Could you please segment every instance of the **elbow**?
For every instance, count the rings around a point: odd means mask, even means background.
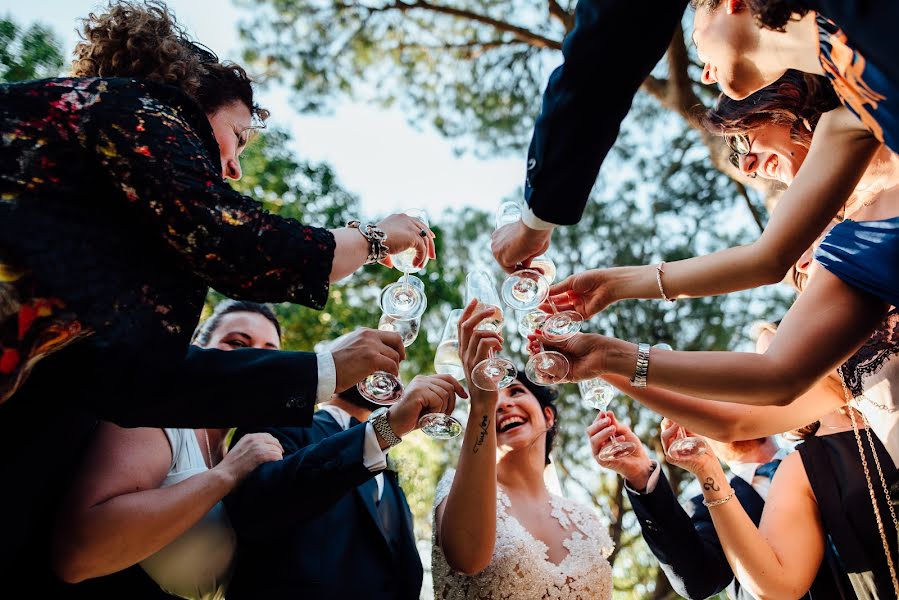
[[[447,563],[454,571],[469,576],[474,576],[485,570],[489,565],[492,559],[493,546],[491,545],[488,552],[485,550],[477,552],[445,552]]]
[[[80,583],[96,575],[90,572],[88,565],[78,559],[78,553],[73,548],[62,550],[58,549],[54,550],[52,558],[52,568],[55,575],[62,581],[67,584],[75,584]]]

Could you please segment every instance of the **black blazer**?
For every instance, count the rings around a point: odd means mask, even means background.
[[[732,591],[738,600],[755,600],[754,596],[742,588],[734,576],[720,543],[708,508],[702,504],[702,494],[692,498],[685,509],[679,503],[665,476],[663,471],[652,493],[640,495],[628,491],[628,495],[648,546],[658,560],[674,590],[680,595],[691,600],[704,599],[724,591],[733,583]],[[846,593],[848,580],[834,568],[833,557],[829,550],[807,597],[813,600],[848,598],[854,597]],[[765,502],[749,483],[738,477],[733,477],[730,482],[736,496],[755,525],[759,525]]]
[[[647,4],[633,0],[579,0],[576,9],[575,26],[564,40],[562,49],[564,61],[550,76],[529,148],[525,197],[531,209],[541,219],[561,225],[571,225],[579,221],[603,161],[616,140],[621,123],[629,110],[637,90],[664,54],[687,5],[687,0],[668,0]]]
[[[239,542],[234,575],[228,591],[228,600],[248,600],[260,598],[346,599],[351,598],[396,599],[418,599],[422,583],[423,569],[416,547],[411,512],[393,471],[384,471],[385,490],[382,502],[392,496],[398,503],[401,520],[400,531],[384,532],[373,498],[376,482],[373,474],[362,463],[365,424],[343,431],[327,412],[319,411],[314,415],[312,427],[267,429],[284,444],[286,459],[259,467],[226,502]],[[318,467],[306,469],[298,467],[304,461]],[[308,456],[298,460],[304,448]]]

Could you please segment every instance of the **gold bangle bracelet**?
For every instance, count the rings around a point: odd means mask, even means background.
[[[663,268],[666,262],[662,261],[656,267],[656,277],[659,290],[661,294],[662,299],[666,301],[671,303],[676,302],[677,298],[672,298],[668,297],[664,289],[662,281]]]
[[[702,504],[709,508],[715,507],[724,504],[730,500],[735,496],[735,491],[731,487],[731,492],[726,496],[722,498],[716,500],[708,501],[703,498]]]

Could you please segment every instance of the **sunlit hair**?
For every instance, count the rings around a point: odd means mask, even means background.
[[[277,317],[269,305],[260,303],[227,299],[218,303],[211,316],[197,327],[192,337],[192,343],[202,347],[207,346],[213,334],[219,325],[223,317],[228,314],[242,312],[259,314],[263,316],[274,325],[279,341],[281,340],[281,328]]]
[[[702,126],[715,135],[746,135],[753,131],[774,124],[786,125],[790,130],[790,136],[793,141],[807,148],[810,146],[815,127],[823,114],[838,107],[840,103],[832,87],[826,78],[789,69],[779,80],[742,100],[734,100],[721,93],[715,108],[708,110],[701,119]]]
[[[807,14],[810,10],[798,7],[790,0],[742,0],[743,4],[747,7],[760,27],[782,32],[791,20],[797,20]],[[716,9],[721,5],[723,0],[691,0],[691,5],[694,9],[701,8],[711,11]]]
[[[104,13],[91,13],[82,22],[81,41],[75,46],[72,75],[76,77],[124,77],[147,80],[156,83],[177,86],[198,103],[205,113],[210,114],[238,100],[252,112],[257,127],[262,127],[270,112],[254,103],[252,81],[241,66],[230,62],[221,62],[215,54],[201,44],[191,41],[164,2],[160,0],[148,0],[142,3],[121,0],[109,3]]]
[[[545,465],[551,464],[550,454],[554,444],[554,440],[558,429],[558,410],[554,403],[558,398],[559,394],[556,388],[549,386],[541,386],[532,382],[526,377],[524,369],[518,369],[517,381],[523,385],[537,400],[542,409],[549,407],[553,416],[553,426],[547,430],[546,435]]]

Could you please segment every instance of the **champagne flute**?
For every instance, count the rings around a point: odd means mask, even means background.
[[[464,380],[464,370],[459,353],[458,326],[459,321],[464,311],[460,309],[455,309],[450,312],[435,354],[434,364],[436,373],[448,374],[459,380]],[[456,437],[462,433],[463,429],[461,422],[453,417],[443,413],[438,412],[424,415],[420,418],[418,424],[423,433],[435,439],[450,439]]]
[[[396,283],[387,286],[382,290],[381,301],[381,310],[395,317],[406,318],[418,316],[426,309],[426,300],[422,285],[419,290],[410,285],[410,274],[419,272],[423,269],[428,259],[426,254],[425,261],[421,266],[414,266],[416,251],[414,247],[399,253],[391,255],[394,266],[404,274]],[[408,209],[403,213],[420,221],[428,226],[428,219],[426,213],[420,209]]]
[[[564,381],[568,374],[570,369],[570,364],[567,358],[561,353],[554,351],[546,351],[538,340],[534,342],[538,345],[539,350],[536,354],[532,355],[525,367],[525,373],[529,380],[539,385],[551,385]]]
[[[404,389],[400,380],[397,376],[385,371],[376,371],[357,384],[357,389],[364,398],[376,404],[388,406],[395,403],[402,397]],[[409,319],[399,319],[383,313],[379,323],[379,329],[400,333],[404,347],[411,345],[417,337],[420,330],[420,316]]]
[[[503,315],[499,299],[489,274],[482,269],[468,274],[466,278],[466,296],[468,304],[472,300],[476,300],[481,304],[492,306],[494,313],[493,317],[487,318],[478,325],[478,329],[491,331],[500,332],[503,321]],[[516,379],[517,370],[512,362],[507,359],[495,356],[495,351],[491,348],[488,358],[476,365],[471,374],[471,383],[483,390],[493,391],[507,387]]]
[[[519,334],[526,338],[535,334],[543,325],[549,315],[542,311],[537,309],[528,311],[515,311]]]
[[[412,319],[420,317],[427,308],[427,297],[424,291],[424,285],[420,278],[405,273],[399,280],[386,286],[382,289],[379,302],[382,312],[396,318],[403,319]]]
[[[555,282],[557,271],[556,265],[553,260],[545,254],[532,258],[530,268],[541,271],[544,277],[550,285]]]
[[[501,295],[506,304],[515,310],[526,310],[535,308],[545,301],[548,294],[550,284],[546,277],[539,271],[532,268],[519,268],[504,280],[501,289]],[[517,222],[521,217],[521,208],[517,202],[507,201],[501,204],[496,213],[495,223],[497,229],[509,223]]]
[[[584,406],[601,411],[606,411],[615,394],[613,387],[601,379],[596,378],[577,382]],[[599,452],[598,457],[604,461],[611,461],[633,454],[637,448],[635,443],[627,441],[621,442],[616,440],[613,433],[609,442]]]
[[[550,296],[546,297],[554,313],[546,319],[541,329],[547,340],[554,342],[562,342],[569,339],[581,331],[584,319],[578,312],[571,310],[559,312]]]

